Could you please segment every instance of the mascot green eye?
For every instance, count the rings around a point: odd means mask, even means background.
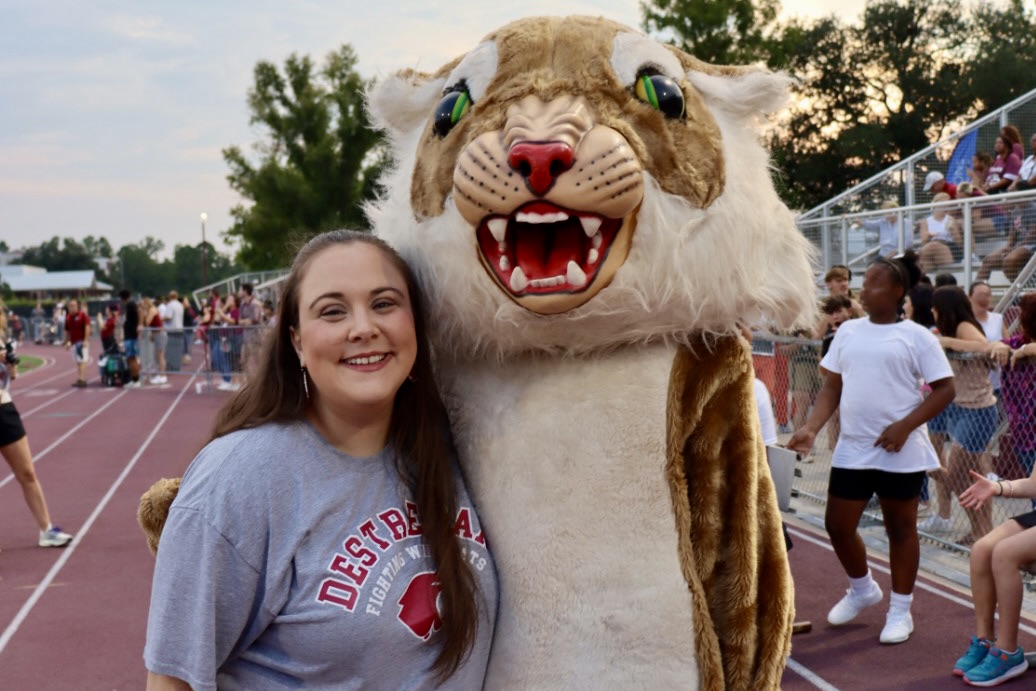
[[[434,128],[439,137],[445,137],[460,120],[470,109],[472,102],[470,95],[465,84],[461,82],[444,95],[435,109],[434,122]]]
[[[685,105],[683,94],[678,84],[672,79],[666,76],[658,74],[643,74],[637,78],[635,85],[635,92],[637,97],[657,110],[661,111],[666,117],[678,119],[683,117]]]

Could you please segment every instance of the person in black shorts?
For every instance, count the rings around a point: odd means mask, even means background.
[[[5,357],[0,367],[0,452],[21,487],[26,502],[39,528],[38,545],[42,547],[64,547],[74,538],[52,524],[41,485],[35,473],[33,461],[26,433],[19,414],[8,391],[9,383],[17,377],[16,366],[9,357]],[[5,310],[0,304],[0,333],[6,328]]]

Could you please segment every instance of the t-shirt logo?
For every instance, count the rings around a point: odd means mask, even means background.
[[[434,572],[423,572],[413,577],[407,586],[405,591],[398,601],[399,607],[398,619],[419,638],[427,641],[431,635],[442,627],[442,621],[439,609],[439,597],[442,590]]]

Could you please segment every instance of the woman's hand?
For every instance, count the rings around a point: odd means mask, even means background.
[[[1010,353],[1010,366],[1013,367],[1015,363],[1019,360],[1032,357],[1036,357],[1036,343],[1026,343]]]
[[[886,427],[874,443],[874,446],[880,446],[886,451],[892,453],[898,453],[902,449],[912,430],[911,426],[900,419]]]
[[[816,433],[805,428],[800,428],[793,433],[786,444],[786,448],[796,451],[804,456],[810,452],[815,441]]]
[[[1001,367],[1008,364],[1012,357],[1013,351],[1007,344],[1001,341],[991,345],[991,356]]]
[[[993,482],[979,473],[972,470],[968,472],[976,481],[959,496],[959,501],[962,507],[973,510],[980,509],[983,505],[990,497],[1000,495],[1002,484],[997,482]]]

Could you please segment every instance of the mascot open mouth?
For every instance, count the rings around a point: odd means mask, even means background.
[[[594,282],[622,226],[623,220],[609,218],[591,213],[568,210],[547,202],[538,201],[524,205],[508,216],[493,216],[483,219],[477,230],[477,241],[484,261],[500,283],[515,297],[534,295],[568,294],[582,292]]]

